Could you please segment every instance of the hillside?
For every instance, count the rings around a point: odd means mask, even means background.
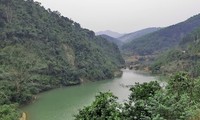
[[[150,27],[152,28],[148,28],[144,29],[134,32],[126,34],[118,38],[120,41],[125,42],[129,42],[137,38],[141,37],[150,33],[152,33],[161,29],[162,28]]]
[[[24,104],[28,102],[34,98],[33,95],[46,90],[57,87],[78,84],[85,80],[96,80],[109,79],[114,77],[114,72],[117,71],[119,66],[124,64],[124,61],[120,54],[118,47],[114,44],[101,37],[96,37],[94,32],[86,29],[81,28],[79,24],[63,16],[58,11],[45,10],[39,3],[32,0],[1,0],[0,7],[0,65],[0,107],[1,110],[5,109],[6,110],[5,114],[10,115],[9,110],[14,114],[13,103]]]
[[[154,62],[151,67],[152,72],[155,73],[169,74],[172,73],[179,71],[186,71],[192,75],[190,76],[196,77],[200,75],[200,53],[200,26],[199,28],[188,34],[183,38],[178,46],[174,49],[168,50],[170,51],[165,52],[157,58]]]
[[[200,15],[196,15],[183,22],[167,27],[160,30],[133,40],[131,42],[124,45],[123,45],[122,49],[126,52],[130,52],[133,54],[147,55],[156,53],[161,52],[170,48],[174,47],[178,45],[182,38],[195,29],[200,26]]]
[[[123,34],[116,32],[108,30],[104,31],[100,31],[95,33],[97,35],[107,35],[111,37],[116,38],[121,37]]]
[[[116,38],[111,37],[107,35],[98,35],[103,38],[104,38],[108,41],[114,43],[120,47],[121,47],[123,43],[118,39]]]

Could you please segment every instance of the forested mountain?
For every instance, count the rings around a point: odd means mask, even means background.
[[[63,16],[58,11],[45,10],[39,3],[32,0],[0,0],[0,78],[0,110],[0,118],[2,114],[7,118],[12,112],[15,120],[16,117],[13,106],[7,106],[10,104],[15,103],[24,104],[32,99],[32,95],[36,94],[39,92],[56,87],[77,84],[85,80],[97,80],[106,79],[114,77],[114,72],[118,70],[118,66],[123,65],[124,61],[120,54],[118,47],[114,44],[101,37],[96,37],[94,32],[86,29],[81,28],[79,24]]]
[[[194,16],[183,22],[167,27],[160,30],[133,40],[131,42],[124,45],[123,46],[123,50],[126,51],[132,52],[134,54],[147,55],[163,51],[170,48],[174,47],[178,45],[182,38],[195,29],[200,26],[200,16],[199,14],[195,16]]]
[[[144,29],[134,32],[126,34],[118,38],[120,41],[125,42],[129,42],[135,39],[148,34],[151,33],[152,33],[161,29],[162,28],[150,27],[152,28],[148,28]]]
[[[95,33],[97,35],[107,35],[112,37],[115,38],[121,37],[123,34],[116,32],[108,30],[104,31],[100,31]]]
[[[110,37],[112,36],[104,35],[100,35],[98,36],[102,37],[111,42],[114,43],[120,47],[120,45],[121,47],[123,43],[118,39],[116,38]]]
[[[186,35],[181,41],[177,47],[166,52],[162,53],[162,55],[158,56],[158,57],[154,63],[151,67],[152,72],[155,73],[169,74],[174,72],[181,71],[186,71],[192,75],[192,76],[196,77],[200,75],[200,26],[199,28]]]

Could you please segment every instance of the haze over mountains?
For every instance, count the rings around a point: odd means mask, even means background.
[[[111,40],[108,36],[115,38],[118,38],[116,39],[112,39],[112,41],[116,40],[117,42],[114,43],[118,43],[119,41],[123,42],[123,43],[122,47],[123,51],[127,51],[138,54],[150,54],[168,49],[177,45],[184,36],[193,31],[200,25],[200,16],[199,14],[190,18],[185,21],[175,24],[165,28],[153,27],[144,29],[134,32],[126,34],[122,34],[115,32],[107,30],[108,31],[97,32],[96,35],[103,35],[105,39],[106,38],[110,40]]]
[[[140,37],[145,35],[156,31],[161,29],[162,28],[151,27],[149,28],[144,29],[129,33],[125,34],[120,33],[111,31],[109,30],[99,32],[95,33],[98,37],[98,35],[103,37],[107,39],[109,41],[111,41],[117,44],[118,46],[119,44],[122,45],[122,43],[130,42],[132,40]]]
[[[94,33],[97,35],[107,35],[111,37],[116,38],[123,36],[123,34],[109,30],[105,30],[107,31],[101,31]]]
[[[162,28],[151,27],[149,28],[148,28],[140,30],[130,33],[124,35],[118,38],[120,41],[125,42],[129,42],[134,39],[141,37],[145,35],[156,31],[161,29]]]
[[[182,38],[183,38],[188,34],[193,31],[200,26],[200,14],[199,14],[197,15],[196,15],[183,22],[161,29],[157,31],[143,36],[135,39],[132,39],[130,43],[125,43],[122,47],[123,50],[126,51],[132,52],[134,54],[146,55],[164,51],[164,50],[175,47],[177,45],[178,45]]]
[[[137,64],[139,62],[141,68],[147,67],[151,69],[152,72],[157,73],[165,73],[163,74],[171,73],[177,71],[186,71],[190,73],[194,76],[198,76],[199,72],[197,66],[200,66],[200,62],[197,61],[197,57],[199,59],[200,52],[199,48],[200,48],[199,44],[200,28],[200,13],[190,18],[185,21],[179,23],[163,28],[148,28],[127,34],[124,35],[118,38],[113,38],[106,35],[100,35],[109,41],[116,43],[120,48],[122,53],[127,57],[126,60],[131,59],[135,56],[140,56],[140,60],[139,58],[135,63],[130,61],[126,62]],[[119,46],[119,40],[122,45]],[[190,67],[189,71],[185,70]]]
[[[131,37],[130,42],[124,42],[121,48],[121,52],[125,55],[127,64],[133,65],[135,69],[143,69],[147,68],[153,73],[166,74],[164,75],[174,73],[178,71],[184,71],[188,72],[192,76],[196,77],[200,75],[200,48],[200,14],[193,16],[186,20],[182,22],[163,28],[159,28],[151,29],[154,31],[135,38]],[[125,38],[124,36],[131,36],[128,34],[119,38]],[[133,35],[141,31],[131,34]]]

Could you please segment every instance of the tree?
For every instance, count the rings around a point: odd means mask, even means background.
[[[121,117],[120,106],[116,101],[117,97],[115,96],[110,92],[105,92],[107,93],[100,93],[95,97],[95,101],[92,104],[92,105],[85,107],[81,110],[80,110],[78,115],[75,115],[75,120],[122,120],[120,119]]]
[[[162,89],[157,81],[150,81],[152,82],[140,84],[138,83],[130,89],[131,93],[129,97],[129,102],[124,104],[123,115],[126,119],[131,120],[146,119],[146,120],[151,118],[151,113],[146,109],[148,102],[149,98],[155,96],[156,92]]]
[[[193,107],[194,103],[193,101],[190,101],[190,97],[186,94],[181,95],[177,100],[177,95],[171,94],[169,94],[165,91],[159,91],[155,96],[148,99],[148,102],[146,106],[146,110],[150,113],[151,113],[151,119],[160,120],[185,120],[189,118],[191,114],[190,113],[189,111],[194,111]]]
[[[167,88],[170,93],[176,93],[178,96],[179,98],[181,94],[185,94],[186,93],[190,94],[191,98],[193,97],[194,80],[190,78],[188,74],[184,72],[179,72],[181,73],[178,73],[171,77],[172,78],[168,81],[168,85]]]
[[[19,112],[15,112],[18,111],[16,109],[16,105],[3,105],[1,106],[0,104],[0,120],[15,120],[19,119],[19,114],[20,116]]]
[[[138,100],[146,100],[150,97],[153,97],[156,93],[156,91],[161,90],[161,88],[158,82],[156,81],[152,81],[148,83],[146,83],[146,82],[142,84],[136,83],[136,85],[134,85],[131,89],[130,87],[131,95],[129,96],[129,100],[134,102]]]

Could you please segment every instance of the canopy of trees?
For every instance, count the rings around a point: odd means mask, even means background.
[[[165,120],[196,120],[200,119],[199,114],[199,107],[200,103],[199,98],[200,98],[199,93],[200,79],[193,79],[185,73],[177,73],[170,78],[166,86],[162,86],[156,81],[148,82],[150,83],[137,84],[130,89],[131,93],[127,102],[121,104],[117,103],[117,99],[111,92],[105,93],[101,93],[97,95],[95,100],[91,105],[86,107],[79,111],[78,115],[74,115],[76,120],[108,120]]]

